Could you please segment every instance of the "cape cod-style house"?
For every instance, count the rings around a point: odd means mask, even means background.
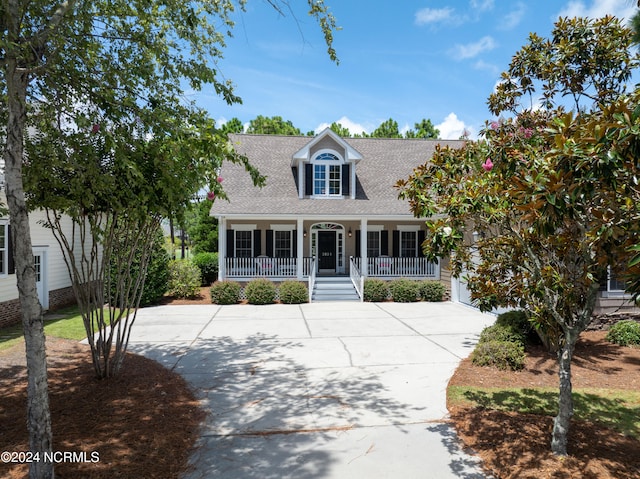
[[[229,136],[233,147],[247,158],[266,178],[266,186],[255,188],[241,165],[225,163],[221,171],[229,201],[215,200],[210,213],[218,219],[219,237],[219,280],[231,279],[243,282],[260,276],[279,281],[290,279],[309,281],[312,290],[321,285],[331,292],[330,298],[339,299],[350,297],[357,299],[364,277],[391,279],[399,277],[440,280],[446,285],[452,300],[470,304],[471,300],[463,279],[451,277],[446,259],[430,264],[423,255],[420,246],[425,236],[424,220],[413,216],[406,201],[398,199],[397,180],[408,178],[414,168],[430,160],[437,145],[462,146],[462,140],[356,138],[341,138],[328,128],[314,137],[234,134]],[[611,277],[603,286],[598,311],[613,310],[629,305],[620,282]]]
[[[450,281],[445,264],[428,262],[422,253],[420,245],[425,235],[424,221],[413,216],[406,201],[400,200],[394,185],[398,179],[407,178],[415,167],[429,159],[438,143],[454,146],[461,145],[461,141],[411,139],[341,138],[328,128],[314,137],[236,134],[229,137],[233,147],[247,158],[266,178],[266,186],[255,188],[242,166],[226,163],[221,171],[229,201],[217,200],[210,211],[219,221],[219,278],[246,281],[256,277],[266,277],[276,281],[292,278],[330,282],[336,288],[351,289],[350,282],[358,291],[363,277],[391,278],[404,277]],[[338,299],[345,295],[333,294]]]

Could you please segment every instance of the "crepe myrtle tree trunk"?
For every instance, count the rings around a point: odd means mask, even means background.
[[[22,164],[24,149],[23,136],[26,114],[26,94],[29,74],[19,69],[17,61],[9,59],[6,64],[5,75],[7,86],[7,102],[8,116],[4,157],[5,163],[6,193],[14,250],[14,257],[25,342],[27,369],[27,420],[29,435],[30,451],[36,453],[52,452],[52,435],[49,405],[45,341],[43,325],[43,311],[38,298],[28,213],[25,198],[22,177]],[[29,477],[33,479],[54,478],[54,468],[52,463],[42,461],[30,463]]]

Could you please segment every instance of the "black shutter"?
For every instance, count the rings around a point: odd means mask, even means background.
[[[273,230],[267,228],[266,233],[266,250],[265,254],[270,257],[274,257],[274,234]]]
[[[355,242],[356,240],[355,249],[355,257],[361,257],[361,230],[356,230],[355,235]]]
[[[7,269],[8,274],[15,274],[14,253],[13,248],[13,244],[11,232],[11,226],[9,225],[7,226],[8,244],[8,253],[7,258],[8,256],[8,271]]]
[[[393,257],[400,257],[400,231],[396,230],[394,230],[392,235],[393,241],[393,246],[392,244],[393,252]]]
[[[383,256],[388,256],[389,254],[388,235],[388,231],[387,230],[383,230],[381,231],[380,232],[380,254]]]
[[[425,256],[425,255],[423,251],[423,247],[422,244],[425,240],[426,236],[426,232],[423,230],[419,230],[417,235],[418,241],[418,257]]]
[[[260,256],[262,254],[261,249],[261,230],[258,229],[253,231],[254,242],[253,247],[254,245],[254,257]]]
[[[305,195],[310,196],[313,194],[313,168],[312,170],[313,165],[309,163],[308,163],[306,164],[305,165]]]
[[[234,230],[230,229],[227,229],[226,235],[227,241],[227,251],[226,253],[228,258],[232,258],[236,256],[234,255],[235,249],[235,239]]]
[[[291,239],[292,245],[291,243],[292,251],[292,257],[297,257],[297,230],[293,230],[291,235]]]
[[[342,180],[341,178],[342,186],[342,194],[346,196],[350,195],[350,165],[345,163],[342,167]]]

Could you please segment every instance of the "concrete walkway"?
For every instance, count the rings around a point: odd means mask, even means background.
[[[382,303],[332,302],[297,305],[164,306],[141,309],[132,331],[129,349],[154,359],[184,376],[196,391],[208,413],[196,453],[190,458],[195,470],[184,479],[262,479],[451,478],[484,479],[475,457],[462,453],[454,429],[446,423],[446,384],[461,359],[470,355],[482,328],[493,323],[494,317],[454,303]]]

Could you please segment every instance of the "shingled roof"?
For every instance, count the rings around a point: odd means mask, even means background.
[[[224,163],[220,175],[225,179],[223,184],[230,201],[216,200],[210,212],[214,215],[232,215],[265,216],[274,215],[387,216],[412,216],[407,202],[397,199],[398,192],[393,185],[400,179],[407,179],[414,168],[426,162],[433,156],[437,143],[454,147],[462,146],[462,141],[411,139],[347,138],[346,142],[363,156],[356,168],[357,183],[355,199],[348,198],[338,199],[298,198],[297,177],[292,168],[292,156],[314,139],[303,136],[255,135],[232,134],[230,140],[237,151],[247,157],[266,179],[266,185],[262,188],[254,187],[248,174],[242,166],[229,163]]]

